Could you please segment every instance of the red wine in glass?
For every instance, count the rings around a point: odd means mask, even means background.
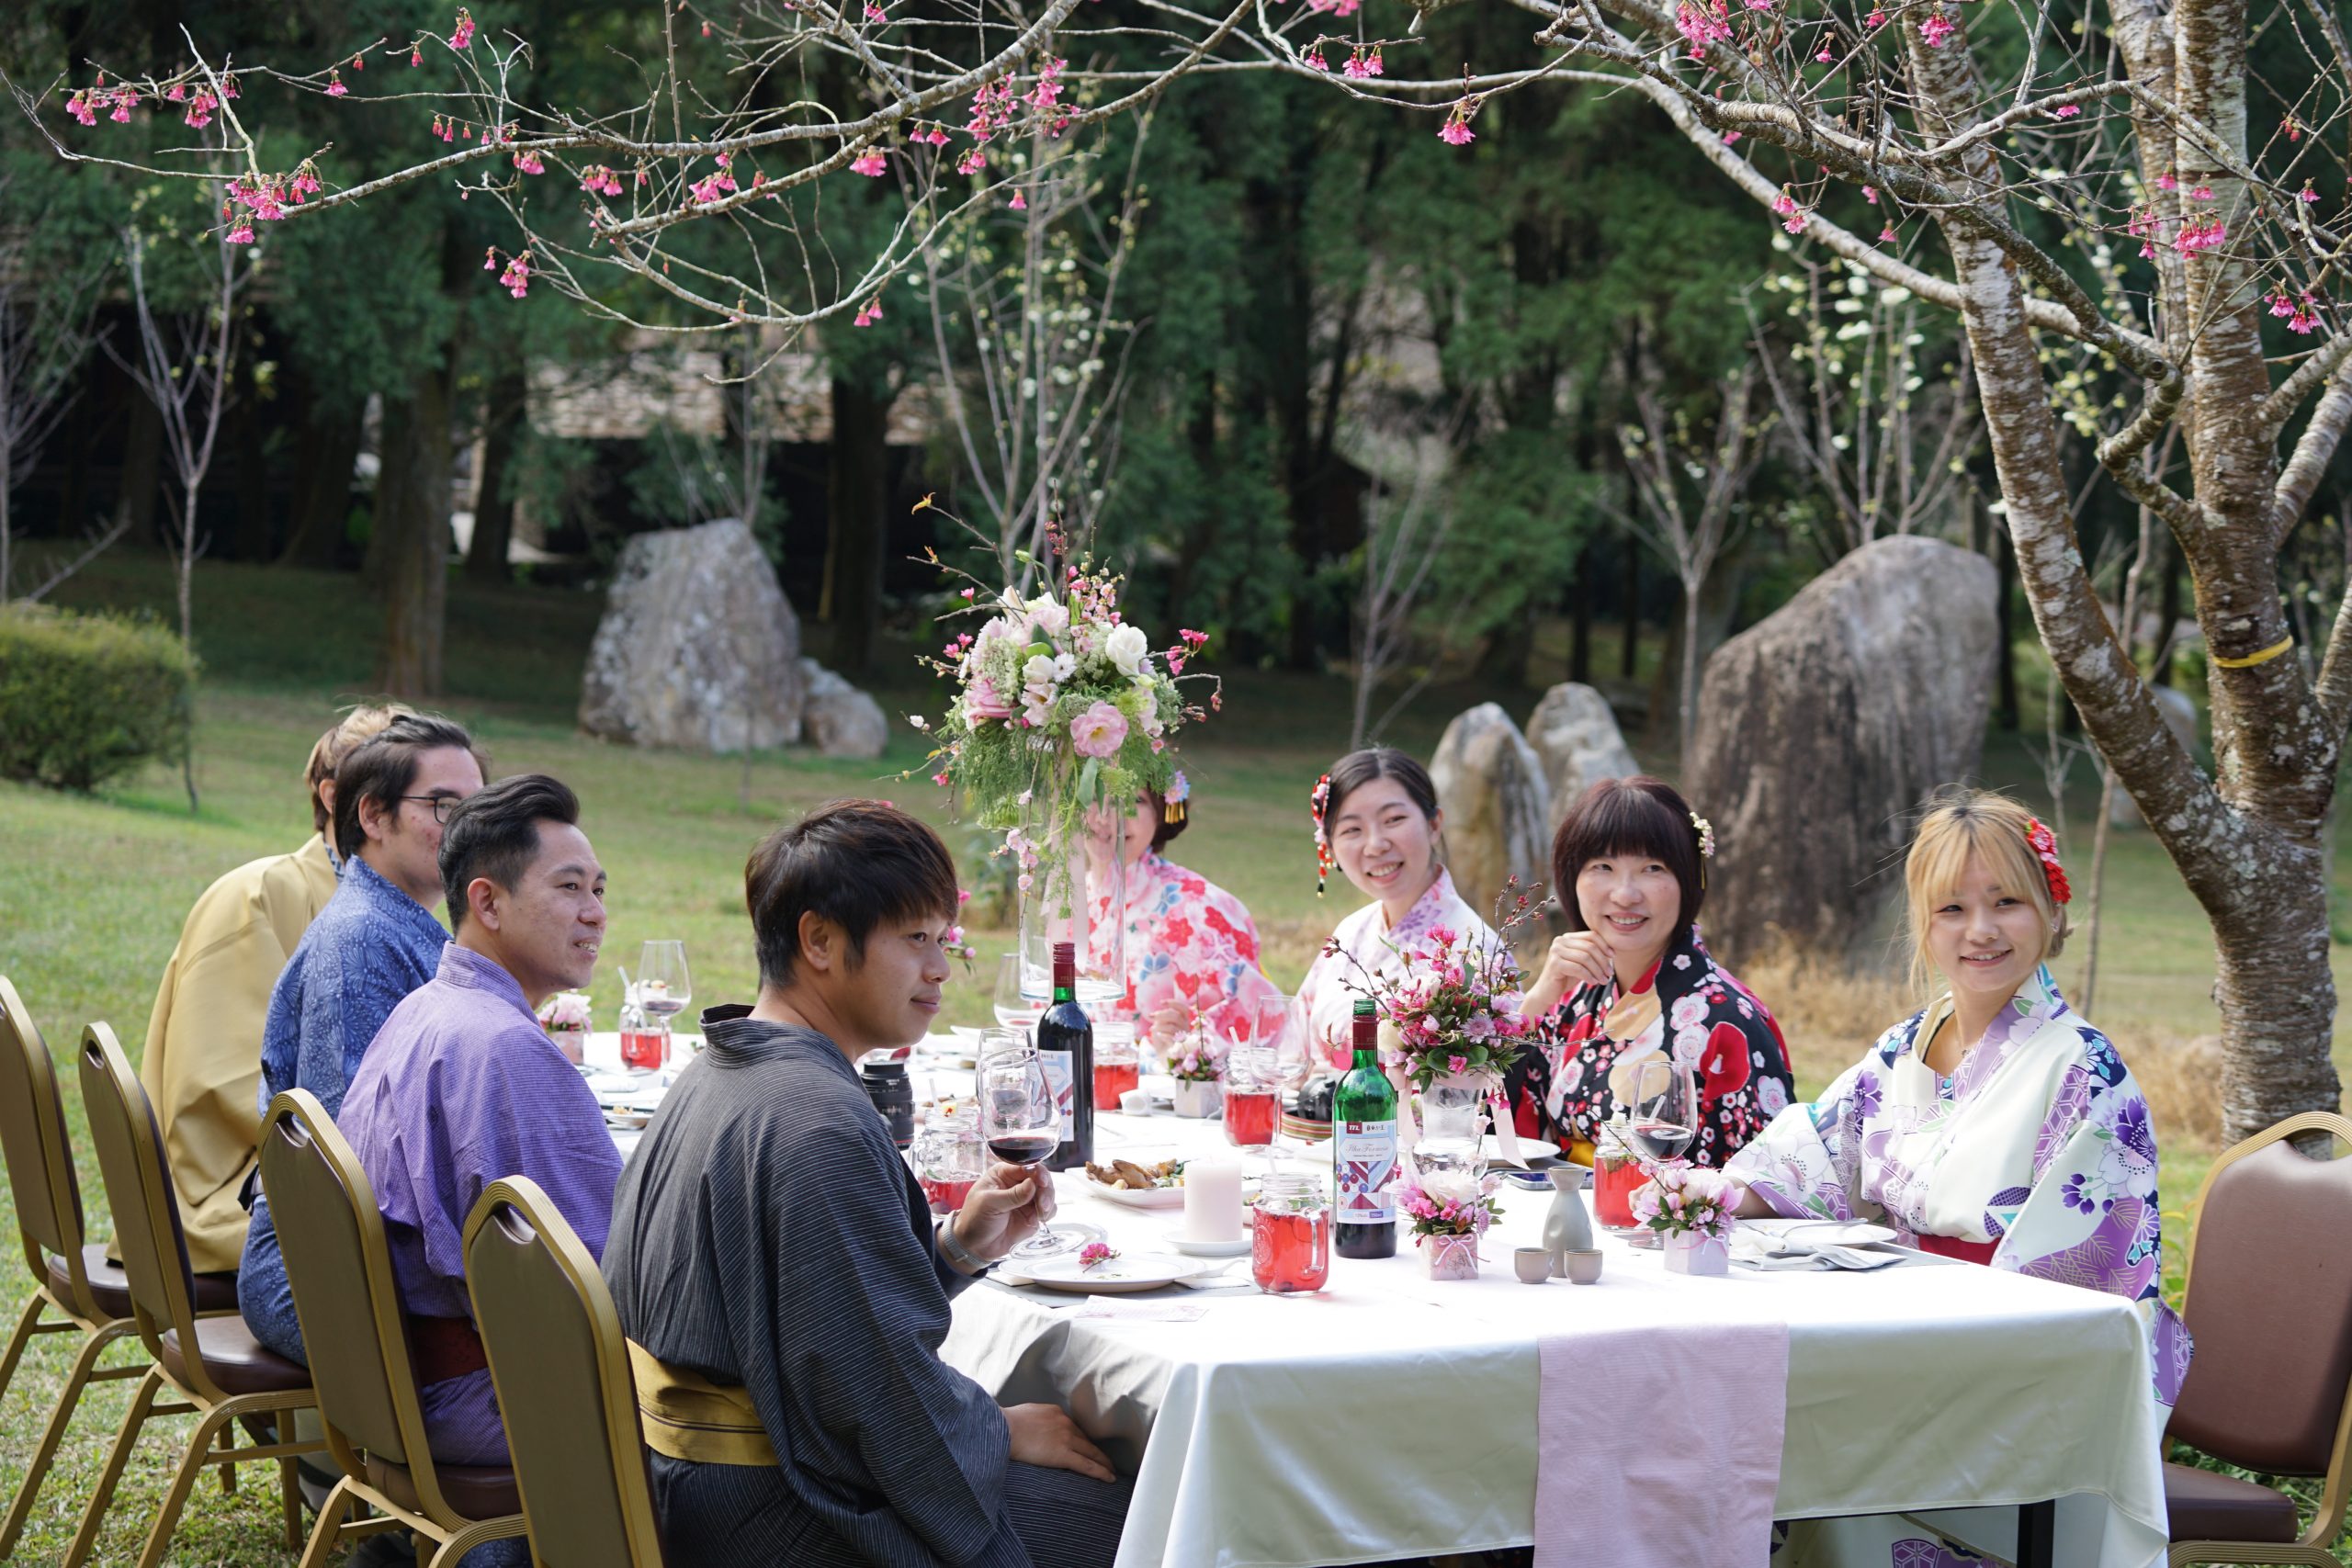
[[[989,1150],[999,1160],[1017,1166],[1029,1166],[1041,1163],[1052,1155],[1059,1141],[1057,1133],[1013,1134],[987,1140]]]
[[[1634,1145],[1652,1161],[1662,1162],[1679,1157],[1690,1148],[1695,1137],[1695,1128],[1666,1120],[1635,1118],[1627,1129]]]

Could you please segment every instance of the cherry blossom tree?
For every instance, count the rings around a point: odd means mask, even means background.
[[[1453,72],[1453,0],[1253,0],[1202,10],[1176,0],[1018,1],[983,10],[949,0],[750,0],[729,14],[665,6],[640,30],[642,94],[629,102],[571,107],[533,91],[531,48],[457,17],[447,36],[368,40],[333,62],[251,62],[190,39],[194,64],[95,62],[65,82],[12,85],[62,156],[165,176],[209,178],[209,167],[109,154],[107,124],[158,111],[220,118],[241,168],[231,240],[430,178],[507,214],[514,237],[484,257],[484,271],[518,299],[536,286],[654,330],[695,334],[743,324],[848,330],[964,211],[1010,199],[1004,149],[1024,136],[1082,137],[1197,73],[1273,72],[1411,116],[1464,158],[1509,157],[1513,95],[1542,81],[1642,96],[1792,237],[1961,320],[2007,525],[2039,632],[2091,739],[2165,846],[2212,925],[2227,1061],[2222,1093],[2228,1137],[2338,1100],[2323,837],[2352,708],[2352,640],[2338,634],[2307,671],[2278,591],[2280,549],[2319,490],[2352,415],[2352,333],[2342,318],[2344,128],[2352,52],[2330,0],[1484,0],[1526,18],[1524,47]],[[2061,433],[2086,442],[2108,482],[2167,526],[2190,569],[2208,650],[2217,769],[2208,775],[2165,726],[2086,575]],[[248,123],[240,88],[391,100],[437,125],[447,153],[345,184],[334,148],[286,149]],[[827,182],[880,176],[897,164],[908,186],[904,218],[861,254],[831,252],[819,227]],[[2177,458],[2143,466],[2170,431]]]

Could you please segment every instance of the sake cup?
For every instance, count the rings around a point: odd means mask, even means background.
[[[1589,1285],[1597,1282],[1600,1278],[1602,1267],[1602,1253],[1598,1249],[1566,1251],[1566,1275],[1572,1284]]]
[[[1149,1092],[1139,1089],[1124,1091],[1120,1097],[1120,1107],[1123,1112],[1133,1115],[1148,1115],[1151,1110]]]
[[[1519,1279],[1522,1283],[1541,1285],[1550,1278],[1551,1254],[1546,1247],[1518,1247],[1513,1251],[1513,1266]]]

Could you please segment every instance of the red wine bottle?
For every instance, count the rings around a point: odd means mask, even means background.
[[[1385,1258],[1396,1254],[1396,1231],[1394,1186],[1397,1171],[1396,1092],[1378,1066],[1376,1010],[1371,998],[1359,998],[1354,1005],[1352,1065],[1334,1093],[1332,1114],[1336,1196],[1334,1209],[1333,1251],[1349,1258]]]
[[[1046,1166],[1056,1171],[1082,1168],[1092,1160],[1094,1141],[1093,1041],[1091,1021],[1075,998],[1075,943],[1062,942],[1054,944],[1052,1003],[1035,1027],[1035,1041],[1060,1111],[1060,1140]]]

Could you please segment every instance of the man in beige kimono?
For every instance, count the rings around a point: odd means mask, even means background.
[[[264,1022],[275,982],[307,927],[336,890],[339,871],[327,839],[336,768],[345,753],[382,730],[401,706],[356,707],[315,743],[305,771],[316,830],[298,851],[254,860],[221,875],[195,902],[162,977],[146,1037],[140,1075],[162,1125],[192,1265],[198,1272],[233,1272],[246,1239],[248,1217],[239,1194],[256,1160],[259,1119],[256,1105]]]

